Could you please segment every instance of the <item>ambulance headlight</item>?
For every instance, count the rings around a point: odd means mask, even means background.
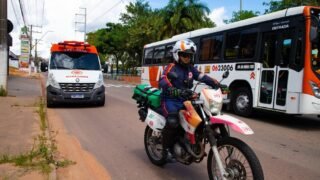
[[[104,82],[102,73],[100,74],[99,75],[98,80],[94,87],[94,89],[96,89],[104,85]]]
[[[53,74],[51,72],[48,76],[47,83],[47,87],[50,85],[55,88],[60,89],[60,85],[59,84],[56,80]]]

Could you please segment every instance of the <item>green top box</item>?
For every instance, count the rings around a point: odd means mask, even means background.
[[[136,100],[141,102],[142,101],[146,101],[151,107],[156,108],[160,107],[161,103],[160,97],[161,91],[160,89],[154,88],[147,84],[139,84],[141,85],[137,85],[134,89],[134,93],[132,98]]]

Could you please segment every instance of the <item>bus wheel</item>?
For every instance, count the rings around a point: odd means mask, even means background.
[[[247,88],[238,88],[240,89],[236,89],[233,91],[232,100],[232,106],[235,113],[236,114],[241,116],[245,116],[247,117],[251,115],[252,111],[252,96],[250,90]]]

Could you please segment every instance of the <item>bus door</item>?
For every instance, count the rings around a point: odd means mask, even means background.
[[[267,32],[263,33],[262,40],[262,49],[260,58],[262,63],[260,85],[259,89],[258,106],[278,110],[286,110],[286,105],[287,89],[289,73],[289,59],[292,58],[292,47],[294,39],[294,31],[288,29],[285,31],[277,31]]]

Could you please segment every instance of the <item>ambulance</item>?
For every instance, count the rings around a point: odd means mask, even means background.
[[[74,103],[92,103],[103,107],[105,103],[105,90],[103,76],[101,69],[101,66],[97,50],[94,46],[84,42],[74,41],[65,41],[56,44],[52,44],[51,51],[51,56],[48,67],[48,76],[46,85],[47,99],[47,107],[51,107],[59,104]]]

